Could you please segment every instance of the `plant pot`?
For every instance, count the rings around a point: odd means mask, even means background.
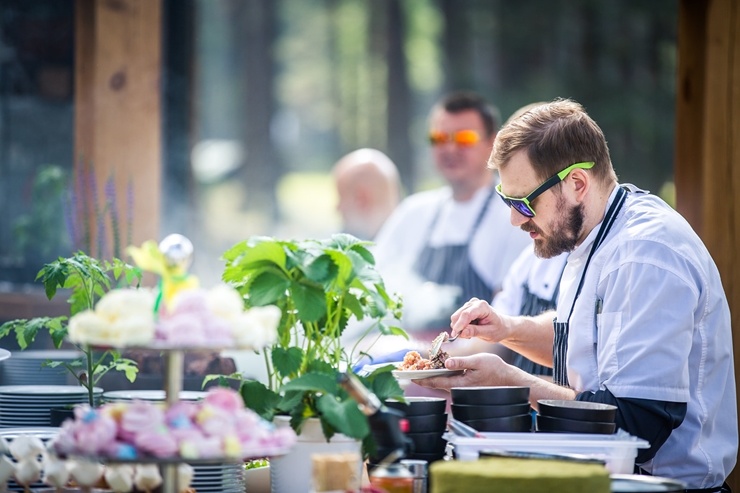
[[[244,473],[245,493],[270,493],[271,488],[270,484],[270,466],[268,466],[246,469]]]
[[[319,418],[311,418],[305,422],[302,430],[297,439],[297,443],[293,446],[288,454],[278,457],[270,458],[271,493],[293,493],[301,491],[310,491],[312,483],[312,454],[326,454],[355,453],[361,458],[361,441],[336,433],[329,442],[324,438]],[[288,427],[290,418],[286,416],[275,416],[274,424],[279,427]],[[362,461],[358,459],[357,478],[361,477],[362,469]]]
[[[65,420],[74,418],[74,408],[52,408],[49,410],[50,414],[50,427],[60,427]]]

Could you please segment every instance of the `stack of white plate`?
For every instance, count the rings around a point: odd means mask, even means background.
[[[200,465],[193,466],[194,472],[194,477],[190,487],[194,489],[199,493],[243,493],[245,488],[243,475],[244,467],[243,463]]]
[[[165,390],[133,390],[129,391],[121,390],[119,391],[108,391],[103,393],[102,397],[104,402],[130,402],[135,400],[152,401],[164,401],[166,397]],[[204,398],[207,392],[189,391],[181,391],[179,394],[179,400],[196,401]]]
[[[58,350],[38,350],[14,351],[11,357],[0,363],[0,382],[4,385],[33,385],[37,384],[52,385],[64,385],[69,383],[72,377],[67,369],[62,366],[54,368],[44,367],[43,363],[47,361],[56,361],[71,362],[82,356],[82,352],[70,350]]]
[[[88,396],[87,389],[79,386],[59,385],[17,385],[13,386],[0,386],[0,428],[21,427],[50,426],[50,409],[70,408],[77,404],[88,403]],[[95,387],[94,394],[99,399],[104,390]]]
[[[15,428],[7,428],[0,430],[0,436],[12,444],[12,440],[21,435],[34,436],[40,439],[45,443],[50,440],[56,437],[59,432],[59,428],[53,427],[19,427]],[[7,482],[8,491],[13,492],[24,492],[28,491],[22,486],[18,484],[12,479]],[[32,491],[39,489],[48,488],[48,486],[39,481],[29,485]]]

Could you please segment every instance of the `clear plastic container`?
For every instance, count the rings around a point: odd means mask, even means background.
[[[633,472],[638,449],[648,448],[650,444],[621,430],[617,433],[610,435],[585,434],[537,433],[482,433],[483,437],[463,437],[447,433],[443,437],[453,446],[457,460],[478,460],[480,451],[490,451],[535,452],[555,454],[575,454],[602,460],[606,463],[606,468],[613,474],[628,474]]]

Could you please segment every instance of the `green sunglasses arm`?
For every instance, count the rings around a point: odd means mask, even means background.
[[[575,169],[589,169],[593,167],[595,163],[593,162],[579,162],[581,163],[576,163],[566,168],[547,180],[539,187],[524,199],[529,207],[530,202],[532,201],[541,194],[558,183],[564,180],[568,175],[571,172]]]

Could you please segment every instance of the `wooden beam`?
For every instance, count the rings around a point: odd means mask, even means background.
[[[681,0],[678,19],[678,62],[677,73],[675,158],[674,171],[676,191],[676,208],[692,225],[701,236],[702,214],[701,194],[695,193],[702,188],[703,173],[700,166],[703,147],[703,122],[705,83],[705,39],[707,3],[702,1]]]
[[[735,258],[740,244],[740,195],[734,191],[740,191],[740,80],[740,9],[735,0],[681,0],[679,10],[679,54],[676,151],[676,185],[678,209],[700,234],[718,267],[730,308],[734,343],[735,381],[740,382],[738,371],[740,367],[740,265]],[[727,482],[734,491],[740,491],[740,473],[736,467]]]
[[[94,240],[86,247],[93,255],[108,256],[114,252],[113,243],[124,249],[129,243],[139,244],[147,239],[158,239],[161,195],[162,137],[161,95],[162,27],[162,0],[76,0],[76,51],[75,160],[76,172],[85,174],[85,164],[91,164],[96,178],[95,190],[88,186],[84,191],[90,205],[84,213],[93,238],[103,238],[103,243]],[[113,227],[110,215],[105,223],[95,219],[105,207],[105,200],[115,196],[117,227]],[[132,210],[126,205],[129,185],[133,192]],[[98,206],[93,205],[92,195],[98,196]],[[104,189],[108,180],[115,186]],[[117,230],[117,239],[111,232]]]

